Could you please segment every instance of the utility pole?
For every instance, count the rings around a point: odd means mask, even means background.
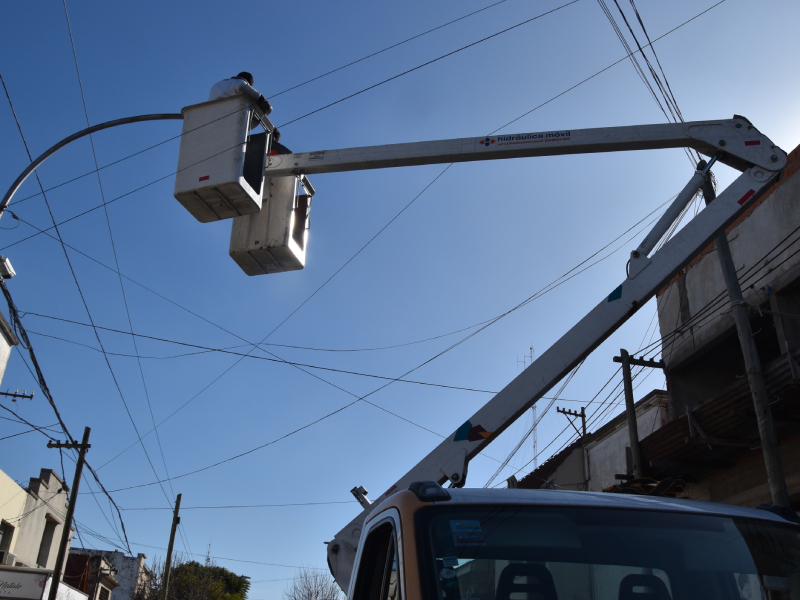
[[[641,450],[639,442],[638,427],[635,411],[633,394],[631,370],[631,358],[626,350],[620,349],[620,357],[614,357],[615,362],[622,362],[622,367],[627,420],[629,432],[629,438],[633,467],[633,474],[636,479],[643,477],[643,467]]]
[[[563,409],[557,406],[557,412],[565,415],[569,418],[570,423],[582,439],[586,439],[586,422],[585,407],[581,407],[580,412],[574,411],[567,409]],[[582,432],[578,430],[575,426],[573,421],[571,417],[580,418],[582,423]]]
[[[182,494],[177,494],[176,501],[168,546],[168,553],[166,559],[164,577],[160,600],[166,600],[168,591],[174,541],[177,527],[180,521],[179,513]]]
[[[59,585],[64,565],[67,544],[69,540],[71,526],[75,510],[85,457],[86,453],[91,446],[88,442],[91,429],[85,426],[82,442],[79,444],[75,442],[64,443],[60,442],[48,442],[47,448],[78,449],[79,453],[69,502],[54,570],[49,594],[49,600],[56,600]]]
[[[626,411],[633,468],[635,478],[643,478],[643,460],[639,441],[638,428],[635,411],[632,384],[631,365],[643,367],[658,368],[664,369],[664,362],[651,359],[647,360],[641,358],[631,357],[626,350],[621,349],[619,357],[613,357],[613,361],[622,364]]]
[[[724,230],[715,240],[716,248],[728,294],[741,348],[754,405],[769,487],[774,504],[789,507],[789,497],[774,423],[769,404],[768,394],[748,315],[748,307],[744,301],[726,233]],[[701,188],[707,205],[716,198],[716,194],[709,176]],[[705,161],[698,163],[698,170],[708,170]]]

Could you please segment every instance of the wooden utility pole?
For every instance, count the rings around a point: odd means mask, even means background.
[[[91,446],[88,442],[91,429],[85,426],[82,442],[79,444],[75,442],[66,443],[58,442],[48,442],[47,448],[78,449],[79,453],[70,497],[55,566],[52,576],[52,580],[48,600],[56,600],[58,590],[64,565],[66,550],[78,496],[78,492],[86,453]]]
[[[580,412],[572,411],[568,409],[563,409],[557,406],[557,412],[563,414],[567,416],[571,424],[581,438],[584,439],[586,438],[586,422],[585,407],[580,407]],[[573,421],[571,417],[580,418],[582,423],[582,427],[581,431],[578,430]]]
[[[664,362],[651,359],[647,360],[630,356],[626,350],[621,349],[619,357],[613,357],[613,361],[622,364],[626,411],[629,434],[629,440],[633,465],[633,474],[635,478],[643,478],[643,460],[639,441],[638,428],[634,404],[631,370],[631,365],[654,368],[664,368]]]
[[[726,233],[724,230],[715,240],[716,248],[728,294],[742,352],[754,406],[770,492],[774,504],[789,507],[789,496],[780,454],[778,441],[773,419],[769,405],[768,393],[749,319],[748,308],[744,301]],[[708,177],[702,187],[706,205],[715,199],[716,195],[711,181]],[[698,168],[705,168],[705,164],[701,163]]]
[[[633,394],[631,370],[631,358],[626,350],[620,349],[620,357],[614,357],[614,362],[621,362],[622,366],[626,411],[633,468],[633,474],[636,479],[643,477],[643,467],[641,449],[639,442],[638,427],[635,410]]]
[[[180,521],[179,513],[182,494],[177,494],[176,501],[168,546],[168,553],[166,559],[162,590],[160,600],[166,600],[168,591],[174,542],[177,527]]]

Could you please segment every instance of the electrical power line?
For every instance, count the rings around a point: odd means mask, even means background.
[[[103,205],[105,218],[113,257],[117,272],[119,272],[119,262],[99,166],[93,136],[89,134],[90,146],[92,153],[98,185]],[[99,337],[94,331],[107,364],[133,428],[148,462],[155,476],[159,477],[146,448],[128,406]],[[85,118],[86,126],[91,127],[77,56],[66,0],[62,0],[82,103]],[[131,336],[144,392],[153,425],[156,424],[140,358],[138,358],[138,349],[135,336]],[[119,275],[119,283],[128,324],[132,334],[133,327],[125,289],[121,275]],[[155,431],[157,443],[167,478],[169,474],[159,434]],[[161,485],[160,487],[168,506],[172,506],[175,496],[174,490],[171,490],[173,495],[172,500]],[[94,326],[92,318],[87,306],[87,315]],[[76,277],[75,284],[79,285]],[[65,255],[68,250],[64,249]]]
[[[629,56],[625,56],[607,66],[556,95],[489,133],[493,134],[570,92],[612,68],[618,64],[626,60]],[[725,2],[727,0],[719,0],[718,2],[668,31],[655,39],[645,46],[652,45]],[[114,202],[155,184],[174,175],[180,171],[175,171],[114,198],[108,201],[109,204]],[[58,225],[62,225],[99,209],[103,205],[99,205],[60,222]],[[35,237],[52,228],[50,227],[39,231],[33,235],[0,248],[0,252],[10,247],[26,241]],[[180,135],[155,145],[155,146],[181,137]],[[215,154],[198,162],[203,162],[216,156]],[[92,174],[94,170],[81,176],[82,177]],[[151,149],[147,148],[139,152],[140,153]],[[190,165],[184,168],[188,168],[195,165]]]
[[[628,56],[625,56],[577,83],[526,112],[501,126],[490,133],[490,135],[495,133],[559,98],[564,95],[628,59]],[[725,2],[727,0],[719,0],[718,2],[668,31],[655,39],[646,45],[652,47],[657,42],[681,28]]]
[[[721,301],[726,300],[727,294],[724,290],[696,312],[687,323],[664,335],[653,344],[649,344],[634,353],[645,356],[650,353],[657,352],[655,345],[660,343],[664,348],[670,348],[675,342],[676,338],[675,334],[685,327],[691,327],[695,330],[700,329],[711,321],[706,321],[705,323],[699,322],[703,319],[707,319],[714,315],[714,312]],[[746,271],[740,277],[741,284],[745,285],[757,276],[758,272],[752,272],[764,266],[763,262],[771,254],[777,250],[793,235],[800,229],[800,226],[786,236],[774,246],[770,249]],[[589,424],[595,423],[605,415],[611,407],[610,402],[602,412],[596,412]],[[772,266],[773,270],[800,253],[800,248],[793,253],[786,257],[777,265]],[[540,454],[541,454],[567,430],[570,426],[566,426]],[[631,379],[635,379],[646,368],[640,367],[635,369]],[[568,444],[572,442],[573,437],[570,437],[566,443],[558,450],[554,454],[554,455],[561,451]],[[648,374],[634,387],[638,387],[653,371],[648,369]],[[515,473],[515,475],[527,466],[533,459],[527,463]],[[664,342],[669,336],[673,336],[668,342]],[[611,393],[612,395],[619,385],[619,382]],[[623,391],[618,391],[616,397],[620,396]],[[780,251],[781,253],[787,251],[789,247]],[[790,246],[800,239],[798,237]],[[603,401],[600,405],[601,406],[607,402]],[[606,398],[610,399],[611,395]],[[615,374],[619,372],[619,368]]]
[[[718,3],[718,4],[722,4],[720,3],[722,2]],[[659,39],[661,38],[656,38],[658,39],[656,41]],[[723,1],[725,0],[721,0]],[[716,6],[716,5],[715,4],[715,6]],[[712,8],[713,8],[713,7],[712,6]],[[710,9],[709,8],[709,10],[710,10]],[[702,13],[701,12],[701,14],[702,14]],[[696,18],[696,17],[695,16],[695,18]],[[688,21],[687,20],[687,22],[688,22]],[[684,22],[684,24],[685,24],[685,23]],[[677,29],[677,28],[676,27],[676,29]],[[674,31],[674,30],[673,29],[673,31]],[[666,35],[666,34],[665,33],[665,35]],[[662,35],[662,37],[663,37],[663,36]]]
[[[187,510],[233,509],[254,508],[290,507],[303,506],[316,506],[327,505],[350,504],[357,502],[354,500],[346,500],[344,501],[310,502],[298,503],[263,504],[247,505],[235,505],[213,506],[180,506],[181,511]],[[134,508],[121,508],[125,511],[137,511],[174,510],[169,507],[138,507]]]
[[[273,94],[268,94],[269,98],[274,98],[318,80],[356,64],[414,40],[455,23],[499,5],[508,0],[501,0],[485,7],[418,34],[379,50],[322,74]]]
[[[358,376],[379,379],[450,389],[483,393],[497,394],[496,391],[485,390],[418,381],[398,379],[394,377],[383,376],[296,362],[254,355],[218,348],[214,348],[173,340],[124,331],[63,318],[55,317],[27,311],[24,315],[36,316],[90,328],[95,327],[100,330],[111,332],[119,334],[188,347],[201,349],[206,352],[227,354],[259,360],[283,364]],[[143,358],[135,356],[106,352],[108,355],[127,356],[135,358]],[[71,341],[52,336],[46,336],[68,342]],[[100,352],[102,351],[88,345],[90,349]]]
[[[634,225],[602,248],[555,280],[516,306],[495,318],[488,324],[415,367],[409,370],[398,378],[394,378],[382,386],[363,396],[359,397],[347,404],[320,417],[313,421],[277,438],[249,450],[215,463],[172,478],[176,479],[196,474],[245,456],[283,440],[339,413],[383,389],[396,381],[400,381],[409,374],[415,371],[451,350],[492,324],[561,285],[612,254],[602,258],[586,267],[581,271],[574,271],[618,240],[637,226]],[[152,482],[121,488],[113,491],[122,491],[154,485],[161,482]],[[373,404],[377,409],[386,410],[379,406]],[[637,225],[648,218],[644,217]],[[116,459],[119,455],[110,460]],[[651,212],[648,217],[654,213]]]
[[[503,34],[548,15],[580,1],[581,0],[572,0],[549,11],[545,12],[488,36],[459,48],[381,81],[303,115],[286,122],[279,126],[281,128],[298,121],[364,93],[375,88],[432,64],[457,53],[477,45],[483,42]]]

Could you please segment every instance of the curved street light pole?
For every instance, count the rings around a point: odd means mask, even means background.
[[[146,121],[167,120],[183,120],[183,115],[179,113],[166,113],[135,116],[110,121],[86,128],[65,138],[44,152],[29,165],[17,178],[6,193],[0,203],[0,218],[5,211],[13,196],[22,184],[33,171],[52,155],[65,146],[74,141],[98,131],[126,124]]]

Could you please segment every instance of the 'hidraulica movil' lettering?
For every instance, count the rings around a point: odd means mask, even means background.
[[[571,131],[556,131],[558,132],[540,133],[518,134],[503,136],[489,137],[479,140],[480,144],[486,147],[512,145],[521,144],[538,143],[569,140],[571,135]]]

